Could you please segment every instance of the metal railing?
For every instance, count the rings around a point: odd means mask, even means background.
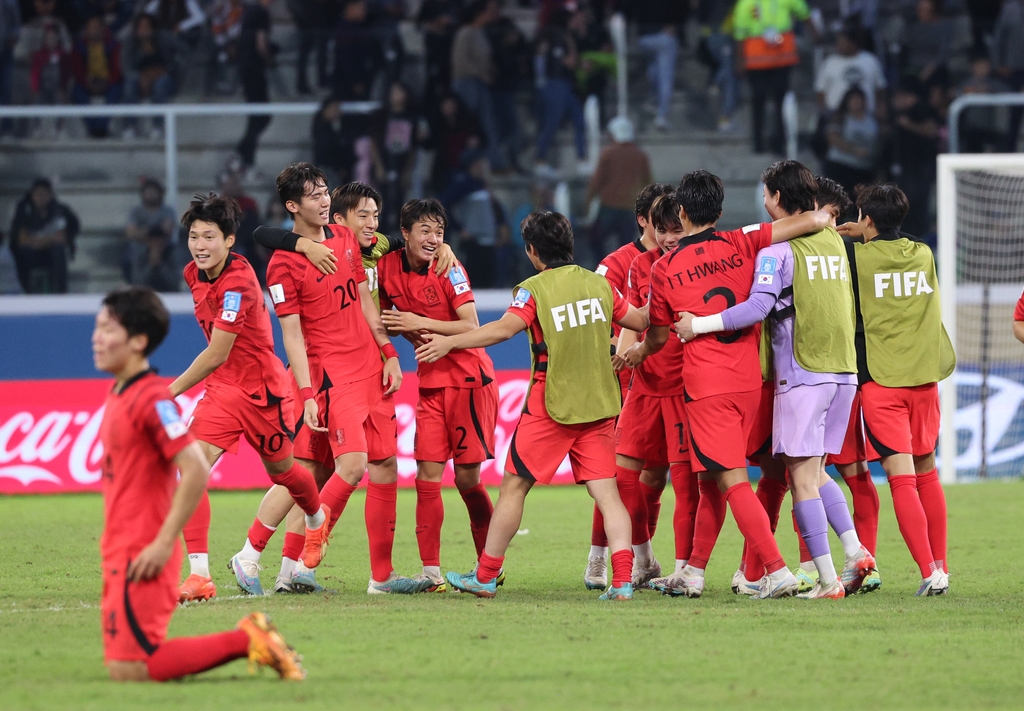
[[[146,117],[153,118],[162,117],[164,122],[165,188],[174,208],[178,208],[178,196],[179,181],[177,121],[179,117],[215,117],[265,115],[313,115],[321,108],[318,102],[295,102],[291,103],[265,103],[196,104],[102,105],[21,106],[0,106],[0,118],[112,118],[117,117],[140,118]],[[379,102],[341,102],[342,113],[368,113],[379,108]],[[111,147],[119,145],[114,141]]]
[[[960,153],[960,137],[959,133],[960,115],[966,108],[975,107],[1024,106],[1024,93],[1001,93],[999,94],[972,94],[960,96],[950,104],[948,124],[949,134],[949,153]]]

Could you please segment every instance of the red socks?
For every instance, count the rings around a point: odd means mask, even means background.
[[[320,509],[320,497],[313,474],[296,462],[288,471],[278,475],[274,475],[270,477],[274,484],[283,486],[288,489],[296,504],[303,510],[306,515],[315,515]],[[332,512],[335,507],[331,506]]]
[[[467,509],[469,515],[471,532],[478,557],[483,553],[490,521],[493,510],[493,505],[486,488],[482,483],[460,492]]]
[[[495,579],[501,571],[503,564],[504,556],[495,557],[482,552],[479,557],[477,572],[477,580],[482,583],[487,583]]]
[[[607,538],[604,526],[604,518],[596,504],[593,509],[591,546],[607,548],[608,544]]]
[[[743,482],[730,487],[724,494],[738,526],[748,544],[763,562],[768,573],[772,573],[784,567],[784,562],[771,530],[767,514],[751,488],[749,482]]]
[[[664,489],[652,487],[642,482],[639,483],[640,492],[645,504],[648,515],[647,528],[650,539],[653,539],[657,526],[661,508],[661,497]]]
[[[208,670],[222,665],[233,660],[248,657],[249,637],[242,629],[204,636],[180,638],[164,641],[146,661],[150,678],[156,681],[164,681]]]
[[[615,468],[617,488],[621,499],[630,516],[632,532],[632,545],[640,545],[651,539],[648,533],[648,516],[645,503],[640,491],[639,482],[640,471],[632,470],[617,465]]]
[[[888,477],[892,495],[894,508],[899,528],[914,560],[918,564],[922,579],[926,578],[931,574],[935,558],[930,547],[928,521],[917,488],[917,476],[913,474]]]
[[[265,548],[276,529],[272,529],[266,526],[256,518],[253,522],[247,535],[248,539],[250,543],[256,551],[262,552]]]
[[[699,480],[698,484],[700,495],[696,515],[692,551],[688,564],[696,568],[705,569],[722,527],[724,523],[726,511],[726,501],[714,480]]]
[[[634,559],[634,554],[631,548],[612,552],[610,557],[612,570],[612,581],[611,585],[614,587],[621,587],[627,583],[631,583],[632,579],[632,570]]]
[[[439,555],[441,535],[441,530],[444,518],[444,507],[441,495],[441,483],[425,481],[417,479],[415,485],[417,494],[416,513],[416,527],[415,531],[418,543],[420,556],[424,566],[439,566]]]
[[[335,473],[327,482],[320,493],[320,503],[328,506],[331,512],[328,530],[332,530],[343,512],[352,494],[357,489]]]
[[[770,529],[774,534],[778,523],[781,507],[788,489],[785,483],[763,475],[757,484],[756,497],[768,515]],[[751,546],[745,545],[743,567],[744,575],[747,580],[759,580],[764,574],[764,566]]]
[[[304,548],[305,537],[302,533],[286,532],[282,553],[282,557],[296,561],[300,559]]]
[[[688,560],[692,552],[694,541],[694,529],[700,495],[697,478],[693,473],[689,462],[670,464],[670,477],[676,500],[673,518],[673,524],[675,543],[675,559],[680,560]]]
[[[853,514],[855,529],[862,544],[873,556],[876,548],[880,505],[878,495],[869,471],[844,479],[851,491],[853,503]]]
[[[368,538],[372,579],[378,582],[386,581],[393,571],[392,554],[396,521],[397,483],[381,484],[370,482],[367,490],[365,506],[365,521]]]
[[[948,573],[948,565],[946,560],[947,550],[947,512],[944,492],[936,469],[923,474],[918,474],[916,478],[919,498],[927,519],[929,543],[936,567]]]
[[[186,545],[186,549],[189,554],[201,554],[208,553],[208,539],[211,517],[211,512],[208,492],[204,490],[200,501],[191,517],[183,528],[183,534]]]

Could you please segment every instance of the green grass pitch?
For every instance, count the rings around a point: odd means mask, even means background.
[[[318,577],[337,594],[240,598],[225,562],[239,548],[260,498],[260,493],[214,493],[211,562],[221,599],[178,609],[171,626],[170,636],[203,634],[231,627],[249,610],[265,609],[304,657],[309,679],[300,684],[281,683],[269,672],[252,679],[242,661],[189,680],[164,684],[118,685],[106,680],[100,642],[98,541],[102,515],[99,495],[0,498],[0,709],[383,709],[831,708],[1020,708],[1024,701],[1024,484],[997,483],[947,488],[952,586],[948,598],[913,598],[919,576],[897,530],[886,488],[881,486],[882,508],[878,557],[884,585],[879,592],[842,601],[753,601],[732,595],[728,585],[739,558],[740,536],[729,518],[708,571],[708,587],[702,600],[673,599],[645,590],[631,603],[602,603],[582,588],[581,573],[589,546],[590,499],[576,487],[537,488],[528,499],[522,534],[515,538],[507,558],[508,581],[493,601],[461,595],[367,596],[368,561],[361,494],[352,498]],[[447,490],[442,560],[446,569],[469,570],[474,559],[465,508],[453,490]],[[419,571],[414,535],[414,493],[401,493],[394,563],[401,574]],[[671,490],[667,491],[655,549],[664,566],[672,568]],[[283,536],[277,535],[264,555],[263,585],[273,587]],[[788,561],[798,560],[786,503],[778,537]]]

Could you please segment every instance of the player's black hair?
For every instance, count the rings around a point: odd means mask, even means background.
[[[638,195],[636,199],[634,212],[637,217],[642,217],[649,219],[652,205],[657,198],[663,195],[669,195],[674,191],[674,187],[669,184],[659,183],[652,183],[643,188]],[[637,223],[638,230],[641,236],[643,235],[643,228]]]
[[[233,198],[210,192],[206,195],[198,194],[194,195],[188,209],[184,213],[181,219],[181,223],[187,232],[196,220],[216,224],[225,238],[236,233],[241,219],[241,209],[237,201]]]
[[[532,212],[522,221],[520,228],[525,244],[533,246],[540,261],[547,265],[559,263],[571,262],[573,258],[574,239],[572,227],[568,219],[559,212]]]
[[[407,201],[402,207],[400,213],[400,228],[406,231],[411,230],[414,224],[428,220],[439,222],[442,228],[446,228],[448,223],[448,216],[443,206],[438,200],[432,198],[428,199],[418,199]]]
[[[721,216],[724,199],[724,185],[719,177],[705,170],[697,170],[683,175],[675,192],[675,201],[682,209],[691,223],[696,226],[715,224]]]
[[[169,330],[170,314],[155,291],[147,287],[133,286],[123,289],[113,291],[107,294],[102,303],[110,315],[124,327],[130,337],[142,334],[148,337],[147,345],[143,354],[148,357],[164,340]]]
[[[327,175],[320,169],[308,162],[297,162],[289,165],[279,174],[276,180],[277,191],[282,204],[286,206],[287,201],[300,202],[303,197],[311,193],[311,189],[321,182],[327,186]]]
[[[817,185],[813,174],[805,165],[794,160],[783,160],[774,163],[764,170],[761,176],[761,181],[767,188],[770,193],[780,193],[779,206],[788,213],[793,214],[814,210]]]
[[[650,220],[656,230],[664,232],[681,229],[682,223],[679,214],[679,205],[672,194],[660,196],[655,200],[650,210]]]
[[[909,210],[909,202],[904,192],[895,183],[887,183],[883,185],[858,185],[855,191],[857,196],[856,204],[863,217],[871,217],[877,230],[881,233],[898,231]]]
[[[830,178],[822,176],[816,176],[817,187],[818,185],[815,201],[819,209],[823,209],[829,205],[836,206],[840,217],[849,211],[852,206],[852,201],[844,188],[836,181]]]
[[[357,209],[360,203],[364,198],[373,200],[379,212],[382,208],[382,198],[379,192],[367,184],[358,181],[354,181],[338,187],[331,194],[331,216],[339,214],[346,218],[348,213]]]

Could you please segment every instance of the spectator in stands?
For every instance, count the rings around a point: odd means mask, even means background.
[[[175,54],[175,44],[169,31],[158,29],[154,16],[142,14],[135,18],[131,34],[125,43],[122,56],[125,78],[124,94],[126,103],[150,102],[156,104],[167,103],[177,91],[177,64]],[[153,119],[153,134],[157,137],[162,137],[163,119],[158,117]],[[134,134],[137,122],[128,122],[126,129],[127,136]]]
[[[14,49],[14,57],[20,63],[27,66],[36,52],[43,48],[45,32],[49,29],[54,29],[59,35],[61,49],[70,53],[72,49],[72,38],[67,26],[64,21],[55,15],[56,5],[56,0],[33,0],[34,16],[23,24]]]
[[[383,63],[381,47],[370,24],[368,9],[366,0],[341,0],[341,16],[335,36],[335,53],[333,83],[334,93],[343,101],[358,101],[369,100],[373,83]]]
[[[522,235],[521,226],[526,217],[533,212],[541,212],[554,211],[554,185],[550,181],[535,180],[530,188],[529,199],[518,207],[512,216],[509,237],[513,259],[501,262],[505,274],[510,277],[513,283],[517,284],[535,272],[525,253],[525,242]]]
[[[235,250],[247,259],[261,279],[265,278],[266,264],[266,254],[258,249],[253,236],[253,232],[261,223],[261,215],[258,202],[245,192],[238,175],[231,171],[226,171],[218,177],[218,193],[224,196],[234,198],[238,203],[241,210],[241,218],[236,234]]]
[[[616,117],[609,122],[608,130],[613,142],[601,152],[596,170],[588,185],[585,204],[589,205],[595,197],[601,202],[591,233],[589,266],[595,266],[604,255],[637,238],[634,208],[637,194],[647,185],[653,182],[649,159],[646,153],[634,143],[634,128],[627,117]]]
[[[466,22],[459,28],[454,37],[451,56],[452,88],[462,101],[466,108],[474,114],[479,122],[487,142],[487,149],[493,170],[503,171],[505,166],[500,147],[501,139],[496,118],[491,87],[495,79],[496,72],[492,47],[484,29],[498,18],[498,6],[496,0],[475,0],[466,9]]]
[[[495,284],[495,250],[499,239],[498,227],[492,202],[493,196],[487,184],[488,163],[486,152],[481,149],[469,149],[462,159],[462,168],[439,198],[448,211],[451,223],[446,231],[454,237],[457,250],[476,288],[493,288]]]
[[[1024,4],[1019,0],[1004,0],[996,25],[993,38],[992,53],[996,73],[1009,87],[1010,91],[1019,92],[1024,88]],[[1010,107],[1009,123],[1006,143],[1004,149],[1009,152],[1016,152],[1021,122],[1024,117],[1024,107]]]
[[[931,231],[930,197],[936,178],[936,161],[939,145],[939,135],[942,121],[936,110],[925,98],[926,87],[917,77],[905,77],[893,97],[892,105],[895,128],[893,176],[906,194],[911,207],[903,224],[903,230],[920,238]]]
[[[468,148],[480,148],[483,143],[480,127],[474,116],[466,109],[455,94],[441,94],[436,103],[436,112],[430,122],[430,134],[428,138],[428,146],[434,151],[433,172],[431,179],[431,188],[433,193],[438,194],[450,183],[459,169],[461,157]]]
[[[992,106],[967,107],[961,112],[959,125],[961,145],[961,151],[969,153],[977,153],[1001,150],[1007,143],[1006,133],[1002,130],[996,108]],[[1008,91],[1010,87],[993,74],[992,62],[988,51],[982,50],[974,52],[971,62],[971,73],[959,88],[959,95],[980,94],[995,94]]]
[[[904,72],[916,77],[927,86],[936,85],[948,87],[950,83],[948,62],[953,50],[953,43],[955,36],[955,27],[950,20],[942,16],[941,0],[918,0],[915,9],[916,20],[908,26],[904,46],[906,58]]]
[[[532,58],[527,40],[514,21],[503,14],[485,27],[489,42],[494,51],[493,55],[495,75],[491,88],[492,103],[499,140],[499,150],[504,161],[503,165],[509,166],[517,172],[523,172],[518,158],[522,149],[518,116],[518,94],[529,86]]]
[[[181,270],[177,267],[174,257],[174,246],[170,237],[161,228],[154,228],[147,233],[144,244],[145,248],[144,259],[139,263],[137,285],[147,286],[158,292],[170,293],[179,291],[181,280]]]
[[[742,66],[747,75],[751,96],[753,151],[762,154],[766,148],[778,154],[784,154],[785,137],[783,128],[782,105],[790,85],[790,71],[799,61],[794,29],[796,22],[808,20],[810,13],[804,0],[739,0],[734,11],[734,36],[742,54]],[[768,100],[773,104],[774,134],[765,137],[765,119]]]
[[[593,166],[586,166],[586,134],[582,104],[576,92],[576,73],[579,57],[575,41],[568,29],[569,11],[562,7],[551,12],[549,22],[537,37],[535,57],[540,112],[536,154],[536,173],[541,176],[551,176],[555,173],[548,161],[548,152],[558,130],[567,117],[573,125],[575,149],[581,173],[593,170]]]
[[[262,224],[274,227],[290,230],[294,227],[294,220],[290,213],[287,211],[275,192],[273,195],[268,198],[266,213]]]
[[[76,43],[72,56],[71,64],[75,80],[72,92],[72,101],[77,104],[87,104],[98,98],[108,104],[119,103],[123,94],[120,44],[112,37],[100,16],[94,16],[87,21],[80,40]],[[105,117],[83,119],[90,136],[100,138],[108,135],[110,119]]]
[[[158,236],[162,237],[165,245],[173,245],[172,238],[176,233],[177,216],[174,210],[165,203],[165,189],[159,181],[151,177],[143,178],[140,188],[140,203],[133,207],[128,216],[125,231],[126,242],[122,260],[122,271],[125,281],[131,284],[146,284],[144,277],[150,267],[154,250],[163,255],[163,249],[152,244]]]
[[[14,64],[14,49],[18,41],[21,30],[21,15],[17,0],[0,0],[0,106],[12,104],[13,98]]]
[[[47,179],[36,179],[28,192],[17,205],[11,227],[11,249],[15,262],[19,281],[24,292],[29,294],[46,293],[68,293],[68,260],[74,258],[75,242],[80,226],[78,218],[70,208],[56,200],[52,185]]]
[[[243,17],[239,43],[238,66],[245,100],[250,103],[267,103],[269,99],[268,70],[273,53],[270,40],[271,16],[269,12],[270,0],[259,0],[254,3],[247,5]],[[247,175],[253,172],[256,148],[260,136],[271,123],[270,115],[248,115],[246,131],[238,145],[239,171]]]
[[[669,123],[669,115],[674,87],[680,34],[688,19],[689,2],[667,2],[663,0],[630,0],[626,5],[627,15],[638,24],[639,39],[638,47],[652,57],[647,72],[657,106],[654,124],[659,130],[667,130]]]
[[[454,36],[459,23],[461,9],[459,0],[424,0],[417,19],[418,25],[423,33],[425,49],[426,90],[429,99],[436,99],[447,91],[451,83],[451,55]]]
[[[119,36],[123,28],[130,23],[135,12],[137,3],[133,0],[75,0],[75,7],[80,17],[88,17],[94,15],[99,15],[103,17],[104,23],[114,36]]]
[[[965,3],[967,11],[970,17],[973,40],[973,50],[975,54],[988,51],[993,39],[994,30],[1000,10],[1004,0],[971,0]]]
[[[491,206],[494,217],[496,232],[495,248],[494,249],[493,288],[510,289],[522,281],[512,266],[523,251],[512,244],[507,210],[497,197],[491,192]]]
[[[825,175],[840,183],[846,190],[852,196],[856,185],[875,182],[880,136],[879,124],[868,110],[867,96],[859,86],[854,86],[847,91],[835,113],[831,116],[828,135],[829,147],[825,164]]]
[[[352,174],[352,167],[355,160],[351,137],[347,136],[343,126],[343,119],[340,102],[333,96],[324,100],[312,123],[312,135],[313,163],[327,173],[329,186],[337,186],[349,181]]]
[[[144,7],[144,12],[155,17],[160,28],[168,31],[174,36],[175,41],[190,49],[196,48],[202,36],[206,23],[206,16],[197,0],[150,0]]]
[[[296,90],[300,95],[311,94],[307,70],[310,53],[314,55],[317,86],[323,88],[329,86],[329,77],[327,71],[327,52],[332,28],[336,26],[338,21],[337,4],[331,0],[287,0],[287,6],[296,26],[298,37],[298,53],[296,63]]]
[[[374,123],[376,128],[371,145],[375,182],[381,188],[383,207],[380,217],[381,230],[388,234],[399,234],[399,213],[409,187],[412,172],[415,163],[418,145],[426,138],[425,121],[412,106],[408,89],[397,81],[389,87],[387,103]]]
[[[835,43],[836,52],[827,57],[818,69],[814,82],[819,111],[827,117],[837,110],[851,88],[860,88],[866,100],[868,112],[883,115],[886,105],[885,89],[887,85],[881,63],[876,56],[862,48],[863,31],[856,23],[845,23],[839,33]]]
[[[242,0],[215,0],[209,9],[210,19],[210,28],[213,44],[213,55],[211,59],[211,73],[204,88],[208,92],[214,88],[220,93],[227,95],[233,94],[237,86],[232,74],[238,58],[238,44],[240,37],[245,6]]]
[[[33,54],[30,71],[30,86],[33,104],[42,105],[65,104],[68,100],[68,90],[72,76],[71,69],[71,54],[62,48],[60,35],[55,25],[45,29],[43,46]]]
[[[570,17],[569,28],[577,47],[579,58],[576,73],[576,90],[585,103],[591,96],[595,96],[602,111],[600,115],[604,116],[603,106],[609,79],[615,73],[617,61],[610,35],[597,19],[592,8],[582,5]]]
[[[718,0],[700,0],[698,7],[698,14],[706,48],[714,62],[714,73],[711,83],[718,95],[718,131],[726,133],[734,130],[734,118],[739,90],[736,72],[735,44],[727,26],[731,25],[732,11],[732,4]]]

